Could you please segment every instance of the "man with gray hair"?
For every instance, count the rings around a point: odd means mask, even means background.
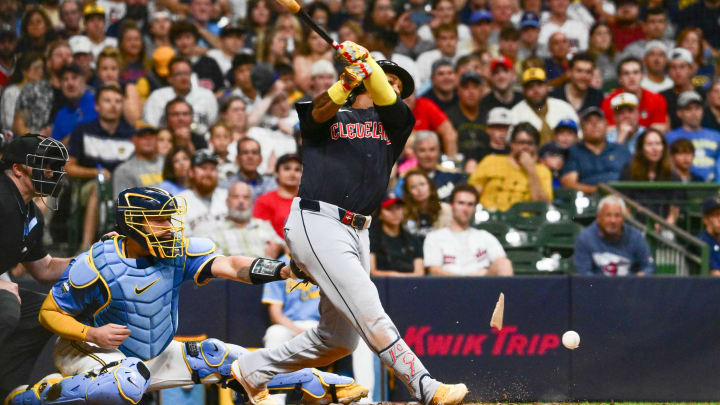
[[[626,208],[624,201],[615,195],[609,195],[600,200],[597,212],[597,219],[587,228],[580,233],[575,241],[574,264],[576,273],[583,275],[625,276],[633,274],[638,275],[652,274],[655,270],[653,259],[645,237],[640,231],[624,223]]]
[[[226,202],[228,214],[223,218],[202,223],[195,228],[195,236],[211,237],[218,247],[218,251],[224,255],[232,255],[258,253],[260,257],[277,258],[284,253],[285,244],[268,221],[252,217],[253,207],[253,194],[250,185],[242,181],[237,181],[229,188]]]
[[[461,184],[465,182],[465,176],[458,171],[445,168],[439,165],[441,151],[439,137],[435,132],[426,130],[414,132],[415,140],[413,144],[413,149],[418,163],[417,167],[425,172],[433,181],[438,193],[439,198],[444,201],[448,200],[456,184]],[[400,178],[394,192],[401,197],[405,178]]]
[[[300,102],[311,101],[326,91],[337,79],[337,73],[331,61],[321,59],[312,64],[310,72],[310,86],[307,94],[299,100]]]

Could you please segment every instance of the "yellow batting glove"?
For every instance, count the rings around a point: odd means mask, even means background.
[[[335,57],[342,63],[346,65],[349,65],[357,61],[363,61],[369,57],[369,53],[367,49],[362,46],[355,43],[351,41],[345,41],[340,44],[336,51]]]
[[[341,77],[343,81],[344,86],[347,90],[351,90],[356,87],[364,80],[370,77],[373,71],[369,64],[364,62],[355,62],[345,67]]]

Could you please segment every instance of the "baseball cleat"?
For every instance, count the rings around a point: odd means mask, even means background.
[[[368,395],[369,390],[367,387],[353,383],[345,387],[330,386],[323,397],[317,398],[305,393],[303,396],[303,403],[324,405],[332,403],[350,404],[350,403],[358,401]]]
[[[430,405],[454,405],[461,404],[468,391],[466,385],[461,383],[462,384],[455,384],[451,385],[447,384],[441,384],[436,390],[430,403]]]
[[[240,383],[246,392],[251,404],[256,405],[279,405],[270,394],[267,388],[259,391],[251,389],[249,385],[246,381],[240,370],[239,365],[237,360],[234,360],[231,366],[231,373],[235,380]]]

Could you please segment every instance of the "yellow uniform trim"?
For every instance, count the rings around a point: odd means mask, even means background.
[[[205,281],[201,283],[198,282],[198,278],[200,274],[206,265],[209,261],[215,258],[221,257],[225,257],[220,255],[218,256],[214,256],[209,258],[203,262],[193,277],[193,279],[198,286],[203,286],[209,283],[212,279],[213,278],[209,278]],[[214,248],[213,251],[215,250]]]
[[[261,302],[263,304],[284,304],[282,301],[269,299],[262,299]]]
[[[140,401],[134,401],[125,395],[123,391],[122,392],[122,387],[117,375],[117,370],[121,368],[120,366],[113,371],[113,375],[117,383],[117,387],[119,392],[121,396],[131,403],[136,404]],[[131,369],[127,368],[125,368],[129,370]],[[121,367],[124,368],[126,367]]]
[[[82,353],[92,358],[102,365],[103,367],[107,365],[101,358],[97,356],[93,353],[83,348],[76,342],[71,342],[71,346]]]
[[[112,296],[110,289],[107,283],[100,275],[92,259],[92,254],[88,255],[88,262],[91,267],[98,275],[99,280],[101,281],[105,288],[107,292],[107,298],[105,303],[99,309],[94,312],[93,317],[95,317],[110,304]],[[92,248],[91,251],[92,252]]]
[[[205,356],[201,345],[200,347],[200,351],[204,360],[209,366],[213,367],[217,367],[221,365],[222,365],[226,358],[229,353],[229,349],[225,343],[223,342],[225,344],[226,352],[224,356],[221,359],[219,363],[215,364],[210,363]]]
[[[115,245],[116,253],[122,258],[127,258],[125,252],[125,244],[121,244],[121,238],[123,238],[123,236],[119,235],[114,237],[113,236],[114,247]]]
[[[183,360],[190,374],[192,375],[193,371],[193,370],[190,366],[187,360],[187,358],[186,347],[184,343],[182,346]]]

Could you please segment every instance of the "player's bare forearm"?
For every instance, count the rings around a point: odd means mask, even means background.
[[[251,282],[249,274],[250,267],[254,259],[254,258],[242,256],[229,256],[227,257],[217,257],[212,264],[211,272],[214,277],[223,278],[250,284]]]
[[[54,258],[47,254],[45,257],[31,262],[24,262],[23,265],[32,276],[39,282],[54,282],[58,280],[69,264],[71,259],[69,258]]]
[[[312,116],[315,122],[319,123],[323,123],[329,121],[338,111],[342,106],[337,104],[330,98],[330,96],[326,91],[313,100]]]

